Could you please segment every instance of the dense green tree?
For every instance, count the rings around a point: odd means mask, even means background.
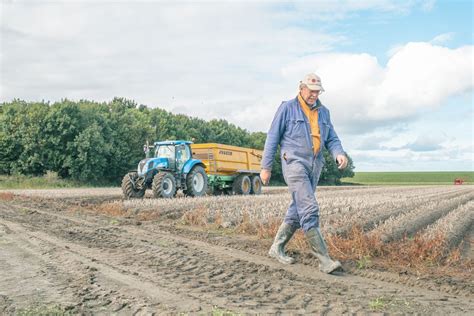
[[[45,128],[46,118],[49,108],[49,104],[45,103],[28,103],[18,101],[13,104],[14,109],[10,114],[11,121],[7,119],[6,122],[7,126],[6,129],[11,141],[15,142],[18,153],[16,160],[11,162],[11,169],[9,173],[16,173],[36,175],[43,175],[46,171],[46,162],[45,151],[46,141],[43,136],[43,132]]]
[[[71,176],[74,179],[86,182],[103,182],[108,171],[109,162],[107,158],[109,157],[111,146],[106,141],[102,135],[103,129],[96,123],[95,122],[77,135],[72,145],[73,150],[71,155],[66,158],[65,165],[69,167]]]
[[[149,122],[149,118],[142,112],[129,107],[123,107],[123,104],[113,104],[108,112],[105,116],[104,133],[105,139],[110,147],[108,162],[108,172],[106,178],[111,181],[117,181],[122,178],[125,173],[132,169],[143,156],[143,145],[151,133],[151,128]]]
[[[0,174],[11,174],[15,163],[18,159],[22,151],[22,144],[17,141],[16,133],[20,124],[19,116],[17,115],[18,109],[21,105],[21,101],[14,100],[12,103],[0,106]]]
[[[70,150],[77,134],[79,134],[83,127],[80,121],[80,110],[78,105],[72,102],[66,100],[60,103],[56,103],[51,106],[45,118],[45,124],[43,132],[43,136],[45,143],[44,153],[45,161],[45,169],[57,172],[62,177],[69,177],[69,171],[65,164],[65,159],[73,153]]]
[[[349,155],[347,155],[349,160],[346,169],[340,171],[337,167],[337,163],[327,150],[324,150],[323,153],[325,160],[325,164],[322,171],[319,182],[323,184],[330,184],[332,185],[337,184],[341,184],[340,179],[344,177],[353,177],[354,175],[353,171],[355,167],[354,168],[353,162]]]

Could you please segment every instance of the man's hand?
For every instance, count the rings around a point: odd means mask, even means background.
[[[341,170],[346,168],[348,163],[348,159],[345,155],[341,154],[342,155],[337,155],[336,160],[336,161],[338,165],[338,169],[340,169]]]
[[[270,180],[271,175],[271,171],[266,169],[262,169],[260,173],[260,177],[262,181],[263,185],[268,185]]]

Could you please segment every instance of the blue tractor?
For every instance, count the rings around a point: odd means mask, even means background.
[[[189,141],[177,140],[175,141],[169,141],[155,142],[153,146],[145,145],[144,148],[147,158],[140,161],[138,165],[137,171],[132,171],[125,175],[122,181],[122,188],[123,194],[126,199],[139,198],[143,198],[145,194],[146,189],[152,189],[154,197],[161,198],[173,198],[176,194],[178,190],[182,190],[185,195],[194,197],[205,195],[208,189],[208,178],[205,171],[205,166],[201,160],[193,159],[190,145],[193,143]]]

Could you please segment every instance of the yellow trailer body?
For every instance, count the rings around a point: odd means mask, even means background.
[[[209,175],[234,175],[243,173],[254,174],[258,174],[260,171],[261,162],[263,151],[255,149],[234,146],[214,143],[205,143],[201,144],[192,144],[191,146],[193,158],[201,160],[205,164],[206,173]]]

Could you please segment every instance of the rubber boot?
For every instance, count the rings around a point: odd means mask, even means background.
[[[293,235],[296,229],[290,225],[283,222],[279,228],[274,241],[268,253],[270,257],[272,257],[276,259],[280,262],[284,264],[291,264],[295,262],[294,258],[286,255],[284,249],[286,245]]]
[[[329,256],[327,248],[324,240],[319,228],[310,228],[305,234],[306,237],[310,245],[311,249],[316,256],[319,260],[319,269],[323,272],[329,274],[336,271],[342,271],[342,267],[340,261],[333,261]]]

